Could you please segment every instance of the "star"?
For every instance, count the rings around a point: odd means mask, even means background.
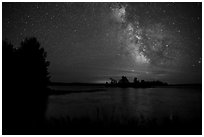
[[[202,73],[202,3],[174,3],[170,2],[164,3],[153,3],[149,2],[141,3],[126,3],[122,2],[98,3],[77,3],[73,2],[57,3],[2,3],[2,39],[8,39],[13,43],[15,47],[18,47],[20,42],[26,37],[35,36],[47,52],[47,58],[51,63],[49,70],[52,75],[52,81],[57,81],[72,82],[76,80],[83,81],[90,78],[92,82],[95,81],[89,77],[95,77],[99,75],[104,77],[119,76],[126,70],[133,70],[144,79],[158,76],[154,71],[165,71],[163,78],[169,82],[173,79],[176,79],[178,83],[185,81],[192,82],[191,78],[199,81],[200,77],[195,77]],[[146,78],[145,72],[150,72]],[[184,75],[188,78],[179,77]],[[132,73],[131,77],[135,77]]]

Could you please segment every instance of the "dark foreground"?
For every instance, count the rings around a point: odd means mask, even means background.
[[[92,119],[88,117],[83,116],[79,118],[72,118],[67,116],[66,118],[61,117],[61,118],[42,119],[40,122],[36,123],[31,126],[21,125],[24,123],[17,123],[16,126],[19,124],[19,127],[14,127],[9,129],[7,128],[3,128],[3,135],[10,135],[14,134],[23,135],[202,135],[202,118],[194,118],[192,122],[182,121],[180,117],[176,116],[169,116],[161,118],[163,122],[159,122],[158,119],[146,119],[142,116],[136,118],[126,117],[118,118],[113,116],[111,117],[107,117],[99,112],[98,108],[96,114],[96,119]],[[88,92],[96,92],[94,90]],[[71,93],[71,91],[70,91],[66,93]],[[54,92],[52,90],[52,95]],[[35,117],[34,115],[31,116]],[[30,124],[32,123],[27,122]],[[63,94],[65,93],[60,93]],[[22,120],[17,120],[20,121]]]
[[[32,129],[18,129],[10,130],[4,129],[3,132],[4,135],[8,134],[13,135],[11,134],[28,135],[80,135],[84,134],[85,135],[132,135],[130,134],[137,135],[201,135],[202,133],[201,124],[203,123],[199,120],[195,120],[194,122],[190,123],[181,123],[177,117],[169,118],[164,118],[163,122],[162,124],[158,124],[156,119],[154,119],[144,120],[143,118],[137,119],[126,119],[126,123],[121,123],[120,120],[112,118],[113,119],[106,119],[105,117],[102,119],[98,119],[94,121],[93,121],[87,117],[85,117],[78,119],[71,119],[68,117],[65,119],[53,119],[42,122],[39,126]]]

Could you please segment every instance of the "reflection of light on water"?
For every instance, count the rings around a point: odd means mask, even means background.
[[[93,119],[97,118],[97,115],[103,116],[111,118],[112,117],[118,118],[127,117],[140,117],[141,115],[147,118],[155,118],[159,119],[165,117],[172,119],[176,116],[183,119],[191,120],[201,115],[202,99],[201,92],[197,91],[194,91],[194,89],[178,89],[174,88],[170,89],[165,88],[165,89],[150,88],[146,89],[120,88],[110,88],[105,92],[81,93],[72,94],[56,96],[51,96],[49,102],[47,113],[47,117],[66,117],[67,115],[71,117],[80,117],[87,116]]]
[[[141,115],[146,117],[150,117],[152,114],[152,107],[151,98],[147,97],[146,98],[146,94],[142,94],[146,91],[143,89],[137,89],[136,92],[130,92],[129,95],[129,100],[130,102],[128,106],[130,108],[131,112],[132,113],[138,117],[142,116]]]

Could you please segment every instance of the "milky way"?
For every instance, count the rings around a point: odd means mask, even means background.
[[[118,34],[119,36],[119,41],[121,42],[121,46],[125,46],[124,47],[129,53],[135,61],[136,64],[147,64],[151,63],[152,65],[161,66],[176,65],[178,66],[181,62],[180,56],[183,56],[180,47],[182,48],[182,45],[180,45],[181,41],[179,40],[181,39],[179,34],[173,32],[166,27],[165,24],[159,23],[155,23],[144,25],[140,25],[140,22],[138,18],[134,18],[134,20],[133,21],[129,21],[126,16],[126,10],[127,6],[116,4],[118,6],[114,6],[114,8],[111,8],[114,16],[117,21],[121,23],[121,29]]]
[[[3,39],[7,39],[12,42],[15,46],[19,46],[20,41],[26,37],[35,36],[48,53],[48,59],[51,63],[49,70],[52,76],[51,81],[74,82],[103,82],[112,77],[117,79],[125,74],[131,80],[135,77],[142,79],[161,80],[172,83],[194,83],[201,82],[202,65],[202,42],[201,37],[202,29],[202,7],[201,3],[3,3]]]

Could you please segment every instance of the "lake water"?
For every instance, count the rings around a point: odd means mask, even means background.
[[[46,115],[48,119],[52,117],[56,118],[60,118],[69,116],[71,118],[89,117],[92,119],[102,116],[109,117],[121,117],[125,118],[132,117],[137,117],[152,118],[160,119],[164,117],[169,117],[176,116],[183,120],[188,121],[192,121],[196,118],[202,118],[202,90],[194,88],[145,88],[116,88],[94,87],[71,87],[62,86],[53,88],[63,90],[90,90],[97,89],[99,92],[90,92],[74,93],[63,95],[54,95],[49,97],[49,103]]]

